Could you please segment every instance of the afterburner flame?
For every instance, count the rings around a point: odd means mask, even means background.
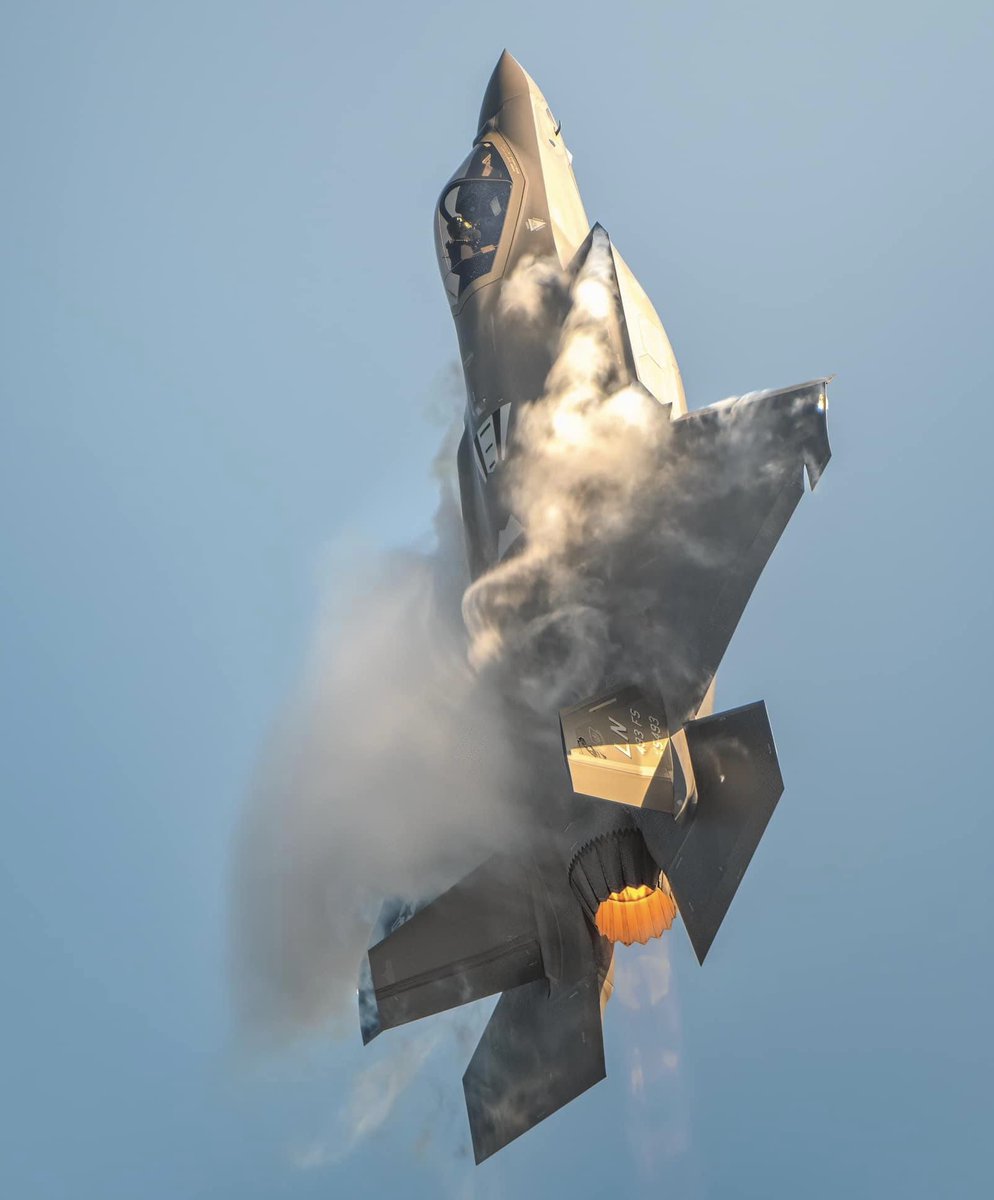
[[[613,893],[599,905],[595,918],[598,931],[613,943],[629,945],[637,941],[644,944],[651,938],[657,937],[670,928],[676,916],[676,905],[664,879],[659,886],[626,887],[621,892]]]

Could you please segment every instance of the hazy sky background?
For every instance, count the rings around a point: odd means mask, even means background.
[[[991,332],[994,10],[989,3],[435,3],[33,3],[5,3],[0,38],[0,719],[0,920],[7,967],[0,995],[0,1194],[21,1200],[398,1196],[667,1195],[686,1199],[980,1196],[990,1187],[992,928],[991,670],[994,371]],[[460,1075],[470,1051],[440,1024],[441,1048],[380,1126],[339,1161],[352,1086],[366,1114],[391,1099],[369,1069],[384,1051],[316,1036],[286,1055],[252,1060],[235,1040],[226,975],[230,842],[264,743],[297,679],[343,544],[382,548],[425,539],[435,498],[429,469],[456,344],[430,241],[432,209],[441,185],[468,150],[487,77],[505,44],[537,79],[563,123],[589,216],[605,225],[662,313],[693,405],[836,371],[829,424],[835,455],[817,494],[805,498],[757,589],[720,675],[719,707],[766,698],[788,790],[703,971],[679,926],[669,935],[670,993],[652,1008],[661,948],[624,958],[631,1007],[613,1001],[607,1016],[608,1080],[478,1170],[467,1159]]]

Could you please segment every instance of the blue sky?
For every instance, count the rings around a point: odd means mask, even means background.
[[[0,919],[8,965],[2,997],[0,1193],[25,1198],[374,1196],[620,1194],[649,1186],[686,1197],[979,1196],[989,1178],[992,815],[987,764],[992,656],[990,317],[994,15],[981,3],[430,5],[13,3],[0,42],[0,539],[0,797]],[[299,676],[340,544],[375,550],[425,540],[435,499],[429,467],[455,342],[430,243],[436,193],[469,147],[486,78],[505,44],[537,79],[563,123],[589,216],[603,222],[658,307],[679,357],[691,405],[835,371],[830,422],[835,457],[816,495],[805,499],[757,589],[721,672],[721,707],[766,698],[788,790],[703,971],[678,928],[669,938],[668,995],[649,1006],[661,959],[632,951],[625,964],[633,1004],[608,1010],[608,1080],[478,1171],[466,1159],[459,1076],[467,1054],[452,1029],[382,1125],[337,1162],[304,1151],[327,1134],[378,1050],[318,1033],[278,1056],[248,1057],[235,1038],[226,970],[231,842],[264,744]]]

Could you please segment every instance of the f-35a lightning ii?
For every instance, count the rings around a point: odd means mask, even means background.
[[[514,462],[528,452],[528,411],[544,398],[571,310],[572,289],[593,270],[608,301],[597,326],[609,360],[603,393],[634,396],[659,458],[658,489],[624,552],[599,562],[597,544],[588,546],[588,569],[609,596],[613,585],[645,600],[645,625],[663,633],[639,648],[640,624],[606,606],[606,621],[628,673],[600,679],[592,693],[545,718],[562,733],[558,775],[537,771],[526,835],[422,908],[386,906],[373,940],[360,1005],[364,1041],[383,1030],[486,996],[503,993],[463,1078],[477,1163],[605,1077],[601,1013],[609,990],[613,945],[659,936],[679,914],[702,963],[784,788],[764,703],[713,714],[713,679],[755,583],[804,491],[804,471],[813,488],[829,460],[825,378],[688,411],[674,353],[654,307],[601,226],[589,226],[560,127],[537,85],[505,51],[487,87],[471,152],[442,192],[434,219],[438,260],[457,332],[467,391],[466,427],[457,458],[470,575],[478,582],[526,551],[528,522],[515,508]],[[552,304],[524,322],[509,290],[535,265],[564,282]]]

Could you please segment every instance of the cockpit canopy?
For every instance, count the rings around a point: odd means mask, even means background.
[[[457,172],[457,176],[446,188],[439,202],[437,213],[439,264],[450,301],[455,305],[475,281],[490,273],[493,267],[511,198],[512,185],[511,176],[503,159],[493,144],[482,142]]]

